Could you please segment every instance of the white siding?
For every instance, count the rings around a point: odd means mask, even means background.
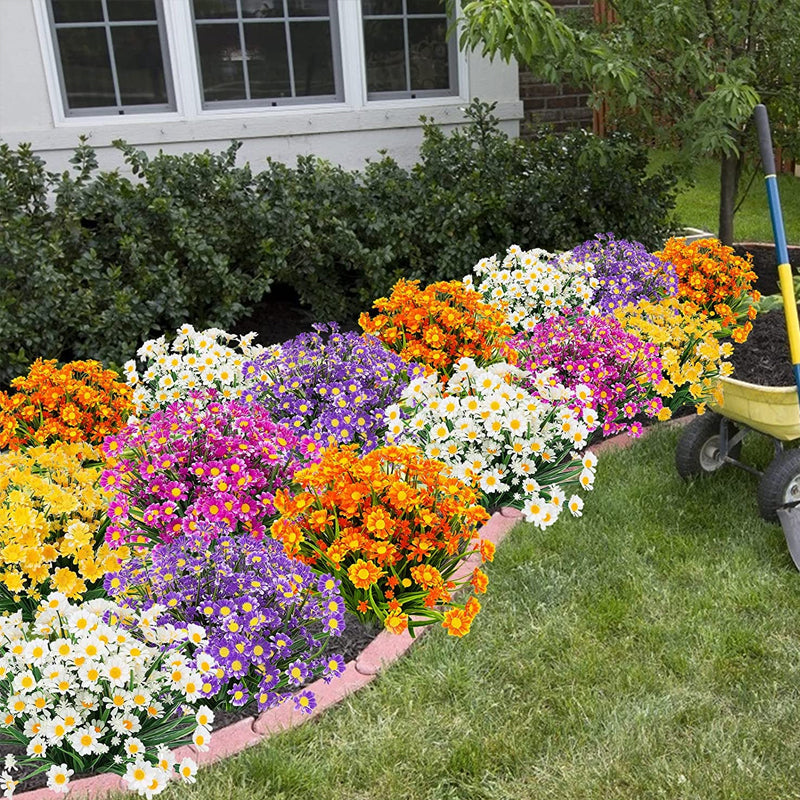
[[[232,139],[244,140],[240,156],[256,168],[268,156],[291,164],[300,154],[315,154],[350,169],[362,168],[365,158],[377,158],[383,148],[406,167],[416,161],[421,135],[419,117],[421,113],[448,127],[464,119],[461,110],[471,97],[498,102],[496,113],[508,135],[517,135],[521,115],[516,64],[491,63],[474,54],[460,57],[460,97],[374,102],[365,102],[361,85],[345,80],[345,103],[288,108],[246,109],[231,111],[202,111],[198,105],[196,79],[185,70],[176,76],[178,112],[167,114],[118,117],[63,118],[61,103],[43,0],[0,0],[0,139],[12,145],[29,141],[53,170],[64,169],[81,132],[89,135],[103,168],[117,167],[122,161],[110,143],[119,137],[154,154],[160,149],[174,153],[206,149],[221,150]],[[193,46],[188,23],[188,0],[163,0],[171,28],[173,49]],[[341,17],[358,18],[358,0],[339,0]],[[359,58],[360,42],[351,36],[343,48],[345,59]]]

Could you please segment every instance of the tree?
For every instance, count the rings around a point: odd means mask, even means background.
[[[678,146],[687,159],[710,154],[720,162],[719,238],[729,245],[733,240],[733,220],[744,162],[757,153],[751,111],[758,102],[766,103],[773,128],[779,134],[782,145],[797,153],[800,130],[800,0],[608,0],[611,19],[588,21],[582,26],[558,16],[546,0],[463,0],[459,24],[461,49],[481,48],[484,55],[514,58],[551,82],[567,81],[591,86],[593,106],[605,103],[611,121],[650,139],[657,145]]]

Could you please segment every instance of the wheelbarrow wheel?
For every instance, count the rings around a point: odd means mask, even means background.
[[[720,431],[721,415],[713,412],[708,412],[698,416],[685,428],[678,442],[676,450],[676,467],[680,476],[687,480],[701,475],[715,472],[725,464],[720,453]],[[727,456],[738,459],[741,451],[741,441],[728,450]],[[736,433],[736,427],[728,421],[730,438]]]
[[[792,449],[784,451],[775,457],[764,472],[760,480],[758,490],[758,498],[759,510],[762,518],[768,521],[778,521],[777,508],[790,503],[800,501],[800,449]]]

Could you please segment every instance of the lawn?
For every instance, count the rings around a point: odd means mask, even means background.
[[[682,181],[679,186],[676,214],[681,224],[714,232],[718,231],[719,185],[719,164],[711,159],[698,159],[693,168],[694,186]],[[772,242],[773,237],[762,172],[758,171],[742,206],[735,216],[735,241]],[[778,177],[787,240],[791,244],[800,244],[800,179],[790,174],[783,174]],[[665,151],[654,151],[651,155],[651,164],[655,167],[667,162],[670,156]],[[742,183],[746,186],[752,173],[752,167],[747,167]]]
[[[173,787],[166,796],[190,800],[236,796],[242,800],[493,800],[651,798],[753,799],[798,797],[800,750],[800,579],[787,552],[780,528],[757,518],[754,476],[730,469],[687,486],[672,467],[678,431],[663,428],[631,448],[601,457],[597,485],[580,520],[567,516],[545,532],[520,524],[497,552],[485,605],[469,636],[458,642],[437,629],[368,688],[314,721],[202,772],[195,787]],[[745,443],[745,457],[763,464],[771,451],[763,441]]]

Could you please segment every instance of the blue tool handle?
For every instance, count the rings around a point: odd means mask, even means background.
[[[763,169],[765,176],[767,195],[776,249],[776,258],[778,264],[790,263],[778,189],[773,150],[767,110],[764,104],[757,104],[754,110],[754,114]]]

